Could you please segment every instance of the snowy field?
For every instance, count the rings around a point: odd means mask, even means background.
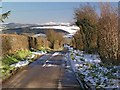
[[[75,34],[79,29],[79,27],[75,26],[46,26],[42,27],[33,27],[30,29],[60,29],[70,33],[71,34]]]
[[[84,54],[83,51],[75,50],[69,46],[66,45],[65,47],[67,47],[70,52],[66,54],[67,59],[68,58],[70,57],[70,59],[71,65],[74,71],[77,75],[80,80],[84,80],[86,84],[90,86],[93,90],[96,90],[98,88],[103,88],[107,90],[111,90],[115,89],[120,90],[120,73],[119,69],[120,67],[118,66],[113,66],[105,67],[103,63],[101,61],[99,57],[99,55],[91,54]]]

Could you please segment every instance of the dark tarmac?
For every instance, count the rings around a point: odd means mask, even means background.
[[[55,53],[50,53],[43,56],[34,62],[30,64],[30,65],[26,67],[22,70],[10,78],[10,79],[5,82],[4,82],[2,86],[3,90],[16,89],[14,90],[21,89],[32,89],[45,90],[43,89],[52,90],[81,90],[80,87],[80,85],[77,80],[74,73],[73,73],[72,69],[70,65],[65,57],[63,52],[53,52]],[[60,53],[56,55],[53,54],[56,53]]]

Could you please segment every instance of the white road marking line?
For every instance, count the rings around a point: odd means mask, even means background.
[[[58,85],[58,90],[61,90],[62,88],[61,80],[59,80]]]

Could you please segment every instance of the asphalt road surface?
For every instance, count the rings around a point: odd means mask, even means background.
[[[47,88],[47,89],[54,90],[81,90],[80,87],[80,86],[71,68],[70,64],[65,57],[64,53],[62,51],[60,52],[56,52],[47,54],[43,56],[34,62],[30,64],[30,65],[26,67],[22,70],[13,76],[8,80],[5,82],[4,82],[2,86],[3,90],[12,89],[25,89],[29,88],[43,90]]]

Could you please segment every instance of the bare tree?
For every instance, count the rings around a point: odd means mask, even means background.
[[[61,45],[63,40],[63,36],[62,33],[56,32],[53,30],[48,30],[48,32],[46,34],[47,38],[50,43],[50,48],[54,49],[54,45],[57,43],[60,47]]]
[[[82,35],[80,35],[84,46],[84,50],[87,52],[90,52],[92,49],[97,47],[97,32],[96,28],[97,24],[98,16],[94,8],[89,4],[86,5],[76,9],[75,12],[76,25],[79,26],[80,30],[80,34]]]
[[[120,61],[120,58],[119,60],[117,56],[118,54],[118,32],[119,34],[118,29],[118,12],[116,8],[111,6],[110,3],[101,3],[100,5],[101,13],[98,25],[98,39],[99,53],[101,57],[103,62],[116,63],[119,61]]]

